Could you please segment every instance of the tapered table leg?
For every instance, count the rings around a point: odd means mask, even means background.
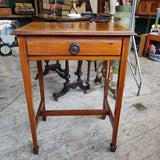
[[[26,48],[25,44],[26,45],[25,41],[23,37],[19,37],[19,42],[20,42],[19,46],[21,57],[20,55],[21,59],[21,63],[22,71],[23,76],[24,84],[25,91],[27,104],[29,117],[31,130],[33,143],[33,150],[35,154],[38,154],[39,148],[37,140],[36,126],[35,119],[35,114],[33,105],[32,90],[31,78],[29,66],[29,61],[27,61],[27,55],[25,47]]]
[[[44,103],[42,110],[43,111],[45,111],[45,100],[44,90],[43,77],[42,63],[41,61],[37,61],[38,75],[39,83],[40,91],[41,101],[43,101]],[[44,119],[42,120],[46,121],[46,117],[45,116],[41,118]]]
[[[103,106],[104,111],[106,109],[105,104],[105,99],[107,98],[108,94],[108,93],[109,79],[110,75],[111,61],[105,61],[103,65],[104,65],[106,66],[102,68],[106,68],[105,75],[104,91],[104,95]],[[102,115],[102,119],[105,119],[106,117],[106,115]]]
[[[129,47],[130,39],[129,37],[125,37],[123,41],[123,45],[124,43],[122,50],[122,56],[120,61],[119,70],[118,80],[117,89],[117,94],[115,108],[114,116],[113,127],[112,141],[111,146],[111,151],[114,152],[116,151],[117,145],[116,147],[117,137],[119,122],[120,114],[122,101],[124,85],[125,81],[126,70],[127,66],[127,62]]]

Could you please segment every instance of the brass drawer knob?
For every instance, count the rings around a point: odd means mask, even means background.
[[[74,55],[78,54],[80,51],[80,45],[77,43],[72,43],[70,47],[70,53]]]

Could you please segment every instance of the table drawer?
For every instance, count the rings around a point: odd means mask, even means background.
[[[74,55],[81,56],[90,55],[88,56],[101,55],[120,55],[121,53],[122,40],[120,39],[76,39],[43,39],[30,39],[26,40],[27,45],[28,55],[50,55],[65,56],[69,56]]]

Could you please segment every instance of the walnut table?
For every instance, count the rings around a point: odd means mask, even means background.
[[[33,144],[33,150],[36,155],[39,149],[37,139],[37,135],[36,131],[38,126],[40,116],[45,121],[47,116],[62,116],[85,115],[102,115],[102,120],[107,116],[109,116],[113,130],[111,146],[111,150],[113,153],[116,149],[116,145],[120,113],[122,101],[125,78],[127,63],[128,53],[130,41],[130,36],[136,35],[135,33],[116,24],[111,22],[107,23],[100,23],[78,22],[68,22],[62,23],[54,22],[32,22],[32,23],[17,29],[11,33],[18,36],[18,41],[19,45],[21,62],[23,77],[28,109],[31,130],[32,134]],[[45,99],[43,81],[42,69],[42,65],[41,61],[45,60],[107,60],[106,75],[106,81],[104,89],[104,97],[102,109],[97,110],[93,109],[87,110],[49,110],[45,109]],[[117,90],[117,94],[114,114],[111,110],[107,99],[108,91],[107,85],[110,72],[110,64],[111,60],[120,60],[119,72]],[[29,61],[37,61],[41,101],[40,100],[39,108],[35,117],[35,113],[33,105],[32,88]]]

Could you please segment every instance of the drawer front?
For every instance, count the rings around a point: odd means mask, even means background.
[[[88,55],[86,56],[105,55],[120,55],[121,53],[122,40],[120,39],[78,39],[80,40],[74,39],[71,40],[67,39],[38,39],[30,39],[26,40],[27,45],[28,55],[48,55],[67,56],[75,55],[79,56],[83,56]],[[73,44],[74,46],[74,44],[78,45],[79,48],[78,53],[75,54],[71,53],[71,49],[74,53],[75,48],[70,49]]]

